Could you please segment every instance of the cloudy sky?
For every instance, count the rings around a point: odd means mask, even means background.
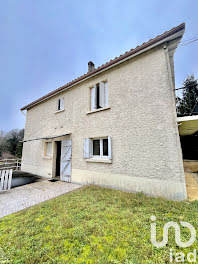
[[[176,0],[172,1],[146,0],[98,0],[71,0],[0,0],[0,129],[7,130],[14,128],[23,128],[25,124],[25,118],[20,111],[21,107],[62,85],[87,72],[87,63],[90,59],[98,66],[128,50],[183,22],[186,22],[186,30],[183,40],[187,40],[198,37],[198,0]],[[175,64],[176,86],[180,87],[185,77],[193,72],[198,79],[198,41],[177,49],[175,56]]]

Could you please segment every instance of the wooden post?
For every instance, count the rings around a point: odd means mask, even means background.
[[[8,182],[7,188],[8,190],[11,189],[12,173],[13,171],[12,169],[9,171]]]
[[[4,190],[4,180],[5,170],[3,170],[1,176],[1,189]]]

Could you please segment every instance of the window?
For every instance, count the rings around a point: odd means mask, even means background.
[[[64,98],[60,98],[59,100],[58,98],[57,107],[57,111],[65,110],[64,109]]]
[[[94,110],[106,107],[108,106],[108,83],[106,82],[101,82],[99,83],[98,83],[91,88],[91,110]]]
[[[108,138],[103,138],[105,139],[93,139],[93,156],[97,156],[106,157],[108,156]]]
[[[103,139],[103,156],[108,156],[108,139]]]
[[[45,142],[44,156],[49,157],[53,156],[52,155],[52,142]]]
[[[93,140],[93,154],[94,156],[99,155],[100,155],[100,140]]]
[[[92,139],[88,138],[84,140],[84,158],[96,158],[111,159],[111,137],[107,137],[105,138],[94,138]]]

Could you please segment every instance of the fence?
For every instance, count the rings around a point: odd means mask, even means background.
[[[1,160],[0,161],[0,170],[10,170],[8,169],[16,170],[20,170],[21,168],[21,159],[3,159]]]
[[[9,170],[0,170],[0,192],[2,191],[9,190],[11,188],[12,174],[13,170],[11,169]]]

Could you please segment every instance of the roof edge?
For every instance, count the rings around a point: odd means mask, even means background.
[[[183,34],[185,29],[185,23],[183,23],[171,29],[172,30],[167,31],[160,35],[150,40],[135,48],[130,50],[110,61],[100,66],[94,70],[83,75],[64,85],[43,96],[40,98],[21,108],[21,111],[26,110],[34,106],[63,91],[72,87],[77,84],[90,78],[104,71],[121,63],[126,60],[130,59],[131,57],[136,56],[145,51],[154,47],[154,43],[156,46],[164,42],[169,37],[181,31],[181,38]]]

